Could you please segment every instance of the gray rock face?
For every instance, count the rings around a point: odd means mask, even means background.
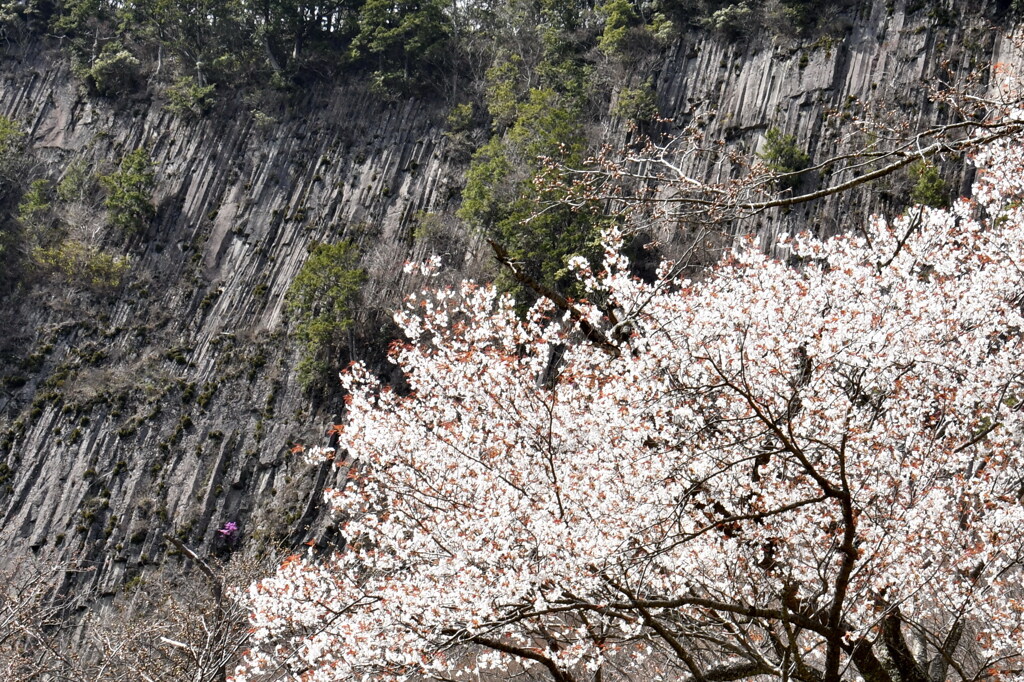
[[[162,558],[165,532],[173,532],[207,551],[216,540],[215,527],[229,520],[240,524],[243,537],[262,541],[301,540],[331,468],[312,469],[288,453],[291,443],[321,444],[330,415],[314,414],[290,373],[293,359],[282,326],[282,301],[312,242],[351,238],[362,245],[368,262],[386,260],[376,271],[387,273],[386,287],[400,287],[401,265],[410,252],[408,229],[414,212],[450,210],[462,165],[451,161],[438,121],[439,106],[412,101],[390,104],[377,102],[360,89],[339,89],[305,98],[297,108],[271,123],[240,106],[237,115],[190,123],[173,117],[156,101],[133,102],[123,109],[83,98],[72,75],[47,53],[8,66],[0,97],[0,111],[14,119],[29,120],[36,152],[55,169],[80,156],[99,163],[141,146],[149,147],[157,168],[157,217],[151,227],[127,245],[133,259],[130,285],[108,301],[84,303],[70,291],[63,301],[42,301],[38,292],[26,294],[18,312],[21,358],[36,352],[38,368],[28,383],[0,399],[9,435],[5,457],[14,474],[0,502],[3,554],[12,557],[27,550],[76,558],[99,569],[88,578],[100,592],[114,592],[131,568]]]
[[[217,550],[216,528],[229,521],[239,523],[242,541],[300,543],[321,523],[320,489],[339,482],[334,467],[307,465],[289,451],[294,443],[321,444],[332,415],[317,412],[295,383],[295,354],[286,337],[282,302],[313,241],[356,240],[371,275],[364,297],[363,326],[379,325],[409,286],[400,264],[440,246],[412,236],[417,212],[450,216],[457,206],[468,154],[443,131],[444,104],[418,101],[380,102],[357,87],[336,87],[304,95],[285,110],[238,102],[226,114],[192,122],[173,117],[158,99],[139,97],[119,106],[86,97],[56,53],[10,51],[0,62],[0,113],[27,122],[43,176],[56,177],[74,157],[99,163],[141,146],[149,147],[157,166],[157,216],[151,227],[124,246],[133,258],[130,286],[100,301],[45,288],[15,294],[6,312],[7,354],[0,358],[0,376],[20,375],[24,385],[8,382],[0,397],[0,460],[8,466],[0,480],[0,555],[6,563],[26,554],[74,560],[98,570],[75,575],[72,587],[110,595],[148,563],[164,560],[167,532],[176,534],[201,553]],[[731,43],[710,35],[686,34],[667,50],[655,80],[662,114],[682,121],[703,115],[712,134],[750,155],[771,126],[796,135],[816,160],[842,149],[852,120],[866,111],[888,105],[921,127],[944,121],[947,114],[928,99],[928,86],[987,77],[989,64],[1013,59],[1006,40],[976,9],[945,26],[923,11],[908,13],[903,2],[866,4],[843,39],[810,45]],[[846,230],[859,215],[890,206],[891,182],[782,213],[764,213],[737,229],[757,231],[768,245],[779,231],[800,224],[828,231]],[[473,274],[485,267],[486,255],[473,236],[457,232],[444,246],[449,262]],[[608,115],[604,137],[620,145],[629,135],[623,122]],[[686,167],[687,172],[712,179],[732,172],[724,167]],[[623,87],[643,82],[648,74],[629,74]]]

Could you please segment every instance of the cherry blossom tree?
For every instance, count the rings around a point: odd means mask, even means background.
[[[358,363],[343,374],[348,406],[337,452],[315,451],[351,468],[346,486],[325,493],[342,522],[344,550],[291,558],[252,590],[253,650],[235,680],[446,679],[536,677],[557,680],[744,680],[923,682],[1024,679],[1024,423],[1024,146],[1004,139],[976,153],[980,174],[972,196],[945,210],[916,207],[896,219],[877,218],[858,232],[823,240],[803,235],[784,240],[789,258],[775,261],[746,242],[692,281],[667,262],[651,282],[633,277],[614,233],[607,234],[603,267],[574,263],[588,297],[574,302],[547,291],[524,319],[493,287],[473,283],[417,296],[397,318],[409,340],[391,351],[408,385],[391,390]]]

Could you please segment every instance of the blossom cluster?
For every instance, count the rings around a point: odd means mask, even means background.
[[[896,219],[875,218],[865,230],[824,240],[802,235],[784,241],[792,256],[781,263],[746,242],[697,280],[679,279],[666,267],[654,282],[633,277],[614,233],[606,235],[606,260],[600,270],[575,262],[590,299],[573,303],[591,325],[609,327],[607,309],[619,310],[617,354],[587,342],[569,313],[543,300],[524,317],[492,287],[471,283],[414,299],[397,319],[409,341],[392,350],[409,390],[391,390],[358,363],[344,374],[348,416],[339,443],[354,463],[348,485],[325,493],[342,522],[347,547],[330,557],[293,557],[272,577],[253,587],[253,653],[234,679],[259,680],[262,671],[287,669],[307,680],[394,678],[426,674],[457,680],[496,669],[509,675],[532,667],[558,680],[601,669],[607,678],[770,675],[885,680],[876,652],[899,666],[904,649],[914,665],[953,665],[965,676],[1021,678],[1024,607],[1019,588],[1024,547],[1024,364],[1024,180],[1024,151],[1005,142],[977,155],[984,170],[973,195],[944,210],[916,207]],[[916,654],[898,646],[905,633],[921,643]]]

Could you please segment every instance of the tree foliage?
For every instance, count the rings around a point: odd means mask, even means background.
[[[532,278],[554,286],[571,285],[566,264],[573,255],[592,255],[595,249],[602,220],[601,211],[593,204],[574,211],[560,201],[565,193],[557,166],[582,167],[589,147],[587,127],[592,68],[581,55],[575,31],[579,28],[570,7],[545,4],[524,8],[525,3],[514,3],[512,10],[519,12],[529,30],[535,30],[536,51],[500,48],[486,74],[485,97],[495,135],[473,155],[458,216],[472,229],[505,245],[516,259],[526,263]],[[521,284],[500,273],[498,286],[515,292],[522,302],[530,297]]]
[[[448,23],[439,1],[403,0],[397,3],[368,0],[270,0],[253,4],[236,0],[139,0],[129,3],[113,3],[102,0],[65,0],[52,9],[52,29],[67,40],[80,74],[102,94],[112,94],[116,85],[131,85],[123,77],[132,74],[140,59],[155,54],[157,74],[169,63],[175,77],[193,77],[201,88],[211,85],[233,86],[245,81],[272,82],[283,87],[318,73],[336,73],[339,66],[351,66],[354,59],[366,62],[377,79],[403,87],[418,85],[414,78],[429,72],[443,50]]]
[[[290,286],[287,296],[287,309],[293,321],[293,335],[302,344],[302,356],[299,366],[299,380],[307,387],[318,385],[335,372],[340,362],[340,354],[347,344],[347,332],[353,322],[354,305],[365,277],[365,271],[359,265],[358,249],[349,240],[333,244],[313,244],[308,259]]]
[[[11,290],[20,270],[20,233],[17,222],[9,218],[13,204],[19,200],[24,184],[24,174],[27,164],[27,157],[25,153],[25,133],[17,122],[5,116],[0,116],[0,284],[4,289]]]
[[[131,266],[131,260],[126,256],[121,256],[107,252],[96,246],[87,244],[73,239],[67,239],[50,246],[40,247],[33,251],[33,258],[38,265],[46,269],[57,273],[67,282],[83,286],[98,292],[117,288],[121,285]]]
[[[911,201],[918,204],[939,208],[949,206],[949,190],[939,171],[938,167],[933,163],[923,161],[919,161],[909,166],[908,170],[913,186],[911,190]]]
[[[143,148],[138,148],[127,154],[122,158],[117,171],[99,178],[107,193],[104,205],[108,211],[109,223],[129,235],[142,230],[155,213],[155,208],[152,203],[152,193],[155,187],[155,174],[149,152]]]
[[[183,76],[175,81],[167,90],[168,103],[166,108],[176,115],[186,118],[193,118],[200,117],[208,111],[212,104],[215,86],[211,84],[203,86],[192,76]]]
[[[556,177],[542,182],[543,176],[559,174],[544,162],[548,158],[570,166],[582,165],[585,148],[578,102],[549,88],[534,88],[516,107],[517,118],[504,135],[496,135],[475,154],[468,172],[462,205],[457,214],[473,228],[500,242],[527,266],[534,278],[552,285],[565,285],[571,282],[567,268],[568,260],[575,255],[592,253],[597,241],[602,217],[596,206],[591,210],[572,210],[558,202],[563,195]],[[501,276],[500,286],[523,293],[519,286]],[[546,201],[552,208],[539,213],[540,201]]]
[[[134,84],[138,78],[140,61],[118,41],[113,41],[106,44],[87,68],[83,68],[80,72],[92,88],[98,93],[105,96],[119,96],[134,89]]]
[[[260,671],[283,670],[310,680],[438,678],[472,679],[481,674],[519,675],[528,669],[559,682],[583,679],[715,680],[794,679],[802,682],[1020,679],[1024,638],[1024,504],[1020,362],[1024,344],[1021,293],[1024,289],[1024,148],[1013,142],[990,147],[975,159],[985,169],[973,195],[944,210],[917,207],[895,220],[873,219],[860,235],[821,240],[805,235],[783,241],[789,259],[773,261],[748,242],[696,280],[682,279],[668,262],[651,283],[634,278],[611,232],[601,270],[578,258],[572,265],[594,304],[551,295],[520,318],[510,298],[475,283],[415,298],[397,318],[409,340],[391,355],[405,373],[409,393],[391,391],[359,364],[346,371],[347,415],[338,450],[316,454],[351,459],[349,481],[325,495],[340,517],[347,547],[330,557],[293,557],[253,590],[255,647],[237,681],[261,679]]]
[[[768,30],[768,35],[779,35],[791,37],[806,36],[817,28],[829,29],[828,20],[830,13],[858,6],[856,0],[835,0],[824,5],[808,0],[743,0],[737,1],[700,0],[689,4],[697,6],[692,8],[689,16],[705,28],[718,32],[728,39],[752,38]],[[679,6],[669,4],[678,12]]]
[[[609,0],[600,6],[599,10],[604,17],[604,28],[597,45],[602,51],[611,55],[621,55],[627,46],[629,37],[629,29],[641,22],[640,18],[633,4],[628,0]]]
[[[796,137],[792,135],[787,135],[777,128],[770,128],[765,134],[765,142],[764,147],[759,156],[765,163],[770,171],[778,176],[776,182],[781,189],[793,189],[799,184],[802,177],[802,173],[810,164],[810,156],[798,146]]]
[[[480,76],[503,49],[535,56],[553,36],[593,62],[603,56],[626,63],[655,43],[666,44],[683,28],[705,26],[732,36],[753,35],[753,29],[766,26],[768,34],[805,34],[814,30],[831,30],[828,18],[856,3],[852,0],[833,1],[823,13],[810,0],[597,0],[472,0],[449,2],[442,0],[161,0],[11,0],[0,3],[0,36],[9,41],[50,34],[58,36],[73,58],[76,73],[99,94],[118,96],[156,76],[157,83],[191,75],[202,87],[214,83],[222,94],[235,86],[270,83],[287,90],[325,77],[366,76],[387,96],[441,90],[457,97],[480,86]]]
[[[0,203],[10,198],[13,189],[20,185],[21,181],[20,175],[24,165],[24,158],[23,154],[25,138],[25,134],[17,122],[5,116],[0,116]]]
[[[365,57],[374,64],[373,79],[378,89],[386,93],[411,89],[413,75],[424,73],[428,64],[438,62],[445,47],[447,29],[441,3],[437,0],[366,0],[359,12],[358,21],[359,31],[351,45],[355,57]]]
[[[639,123],[650,121],[659,116],[656,94],[649,80],[636,88],[623,88],[618,94],[617,101],[612,113]]]
[[[83,207],[96,188],[87,163],[80,159],[69,164],[63,177],[56,187],[47,178],[38,178],[32,181],[22,195],[17,208],[17,234],[12,240],[11,261],[18,260],[24,275],[54,277],[65,285],[101,293],[119,287],[130,269],[131,259],[103,248],[98,226],[90,222],[95,219]]]

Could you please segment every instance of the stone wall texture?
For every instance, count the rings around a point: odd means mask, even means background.
[[[218,526],[238,522],[242,541],[299,545],[325,525],[319,491],[342,475],[329,465],[309,465],[290,452],[293,443],[322,444],[333,415],[304,396],[295,379],[295,348],[287,341],[283,299],[312,242],[349,238],[358,243],[371,274],[361,315],[363,330],[382,325],[404,290],[418,283],[403,280],[402,263],[439,247],[413,237],[417,213],[434,213],[453,226],[468,155],[465,144],[444,134],[445,104],[414,99],[383,103],[357,86],[326,86],[265,109],[246,101],[224,104],[213,117],[185,121],[167,112],[159,95],[140,94],[116,105],[86,95],[54,48],[0,47],[0,113],[27,124],[40,176],[57,178],[72,159],[85,158],[99,167],[137,147],[149,147],[157,167],[156,217],[151,227],[123,245],[133,259],[130,285],[97,301],[80,292],[41,289],[13,292],[0,316],[6,335],[0,377],[21,377],[0,389],[0,459],[9,469],[0,488],[0,560],[8,564],[24,556],[69,560],[93,571],[69,575],[69,587],[107,596],[167,554],[166,533],[175,534],[202,553],[216,549]],[[706,119],[710,134],[751,155],[771,126],[794,134],[817,160],[843,149],[853,119],[886,106],[919,128],[942,122],[947,114],[929,99],[930,89],[975,78],[984,86],[993,63],[1016,63],[1016,53],[1001,27],[991,25],[986,4],[947,3],[949,15],[907,10],[906,3],[877,0],[846,20],[845,38],[808,44],[780,41],[731,42],[710,34],[686,33],[666,49],[653,75],[662,114],[683,123],[698,115]],[[893,180],[789,211],[761,214],[737,229],[758,232],[768,245],[779,230],[799,225],[839,232],[869,211],[886,209],[903,189]],[[479,242],[456,227],[445,252],[453,266],[474,274],[484,270],[487,258]],[[629,137],[625,122],[608,114],[598,134],[614,146]],[[949,159],[945,175],[969,186],[969,165]],[[712,179],[730,171],[720,167],[686,167],[688,174]],[[373,333],[353,342],[353,357],[372,352]],[[635,86],[652,74],[630,72],[618,87]]]

